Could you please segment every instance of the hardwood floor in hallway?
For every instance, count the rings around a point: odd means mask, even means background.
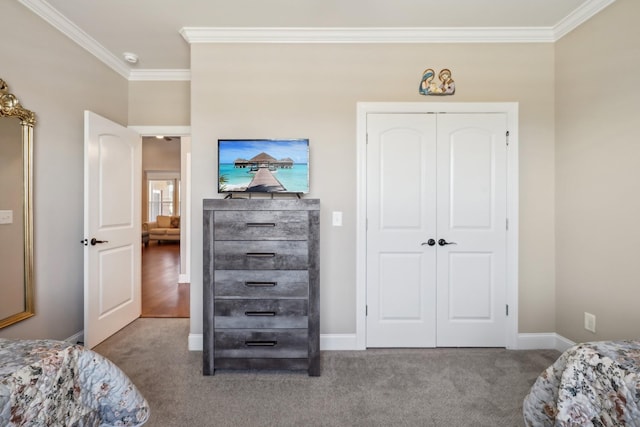
[[[158,244],[154,241],[149,243],[148,247],[142,247],[142,310],[141,317],[188,318],[190,314],[189,299],[189,284],[178,284],[180,265],[180,245],[176,242]]]

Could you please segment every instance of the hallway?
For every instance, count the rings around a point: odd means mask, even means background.
[[[147,247],[142,246],[142,267],[141,271],[142,281],[142,308],[141,317],[188,318],[190,314],[189,299],[189,284],[178,284],[180,256],[180,247],[179,242],[164,242],[160,244],[154,241],[149,243]]]

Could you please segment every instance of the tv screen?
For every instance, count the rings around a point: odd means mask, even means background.
[[[218,193],[248,192],[275,193],[309,193],[309,139],[218,139]]]

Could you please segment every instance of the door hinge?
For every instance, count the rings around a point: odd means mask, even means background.
[[[368,305],[366,305],[365,308],[365,316],[368,316]]]
[[[507,303],[506,308],[506,316],[509,316],[509,307]]]
[[[506,229],[508,232],[509,228],[509,220],[510,219],[506,218]]]
[[[510,132],[508,131],[506,131],[506,144],[508,148],[509,145],[509,140]]]

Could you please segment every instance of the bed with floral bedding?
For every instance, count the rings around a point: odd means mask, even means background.
[[[140,426],[149,419],[149,407],[147,402],[123,371],[106,358],[81,346],[62,341],[44,340],[18,340],[0,339],[0,426]]]
[[[640,426],[640,341],[604,341],[579,344],[565,351],[556,362],[544,371],[537,379],[523,403],[523,412],[525,423],[529,427],[548,426]]]

